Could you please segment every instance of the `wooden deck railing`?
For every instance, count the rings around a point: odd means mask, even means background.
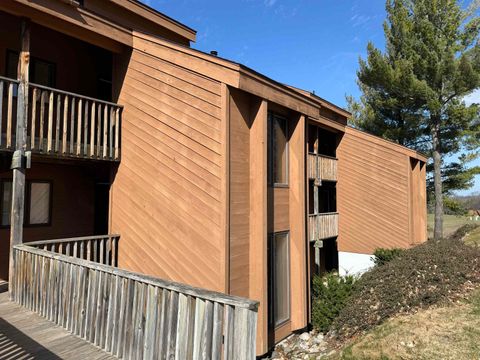
[[[336,213],[325,213],[309,215],[309,240],[312,241],[318,240],[325,239],[338,236],[338,219],[339,215],[335,212]]]
[[[127,271],[49,250],[52,244],[57,250],[61,243],[44,243],[14,245],[14,280],[12,295],[15,301],[118,357],[128,359],[254,359],[258,302],[226,295]],[[88,244],[78,239],[72,242],[67,239],[62,249],[69,243],[80,253],[81,244]]]
[[[110,265],[116,267],[118,263],[118,244],[120,237],[119,235],[105,235],[103,236],[93,236],[70,238],[28,242],[26,245],[40,249],[77,258],[87,260],[106,265]]]
[[[116,104],[31,83],[29,83],[29,103],[27,127],[27,149],[34,153],[54,156],[119,161],[120,157],[121,116],[122,107]],[[0,76],[0,126],[2,133],[0,141],[0,149],[13,150],[15,144],[16,124],[16,96],[18,81],[6,78]]]
[[[329,181],[337,181],[337,164],[338,160],[336,158],[330,157],[324,155],[308,154],[308,177],[311,179],[315,179]]]

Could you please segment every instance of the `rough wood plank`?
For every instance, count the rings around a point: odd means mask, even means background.
[[[53,100],[54,102],[54,94],[52,90],[49,95],[49,99],[48,118],[47,139],[47,152],[52,152],[53,128],[53,121],[54,105]]]

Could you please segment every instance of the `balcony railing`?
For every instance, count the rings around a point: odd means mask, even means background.
[[[64,91],[30,83],[28,91],[29,97],[29,106],[27,114],[27,150],[31,150],[33,153],[54,156],[116,161],[120,161],[120,138],[122,107],[116,104]],[[16,98],[18,85],[18,81],[6,78],[0,76],[0,150],[14,150],[15,145],[17,108]]]
[[[119,242],[117,235],[44,241],[14,245],[14,274],[12,294],[14,301],[39,314],[119,358],[130,359],[190,359],[255,359],[257,314],[258,302],[202,289],[120,269],[115,267]]]
[[[312,241],[320,240],[334,237],[338,236],[338,220],[339,214],[335,212],[333,213],[325,213],[309,215],[309,240]]]
[[[324,155],[308,154],[308,177],[311,179],[317,179],[321,181],[337,181],[337,158],[329,157]]]

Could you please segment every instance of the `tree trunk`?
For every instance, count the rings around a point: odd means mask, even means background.
[[[434,239],[437,240],[441,239],[443,236],[443,201],[442,180],[441,175],[442,157],[440,147],[441,147],[439,135],[440,131],[440,127],[438,123],[433,127],[432,132],[433,161],[434,169],[434,193],[435,199],[434,222]]]

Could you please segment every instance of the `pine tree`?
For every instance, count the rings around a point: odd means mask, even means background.
[[[480,47],[479,43],[480,21],[476,14],[476,6],[473,2],[467,10],[463,10],[456,0],[387,0],[386,5],[387,18],[384,24],[386,47],[383,53],[371,43],[367,44],[367,60],[359,59],[358,83],[363,95],[359,102],[347,97],[350,109],[353,113],[353,125],[420,151],[430,154],[432,159],[432,179],[435,207],[434,239],[443,237],[443,193],[455,187],[466,187],[480,168],[468,169],[464,162],[479,155],[480,134],[479,109],[478,104],[466,105],[463,98],[474,90],[480,87]],[[445,156],[461,152],[468,151],[458,164],[445,164]]]

